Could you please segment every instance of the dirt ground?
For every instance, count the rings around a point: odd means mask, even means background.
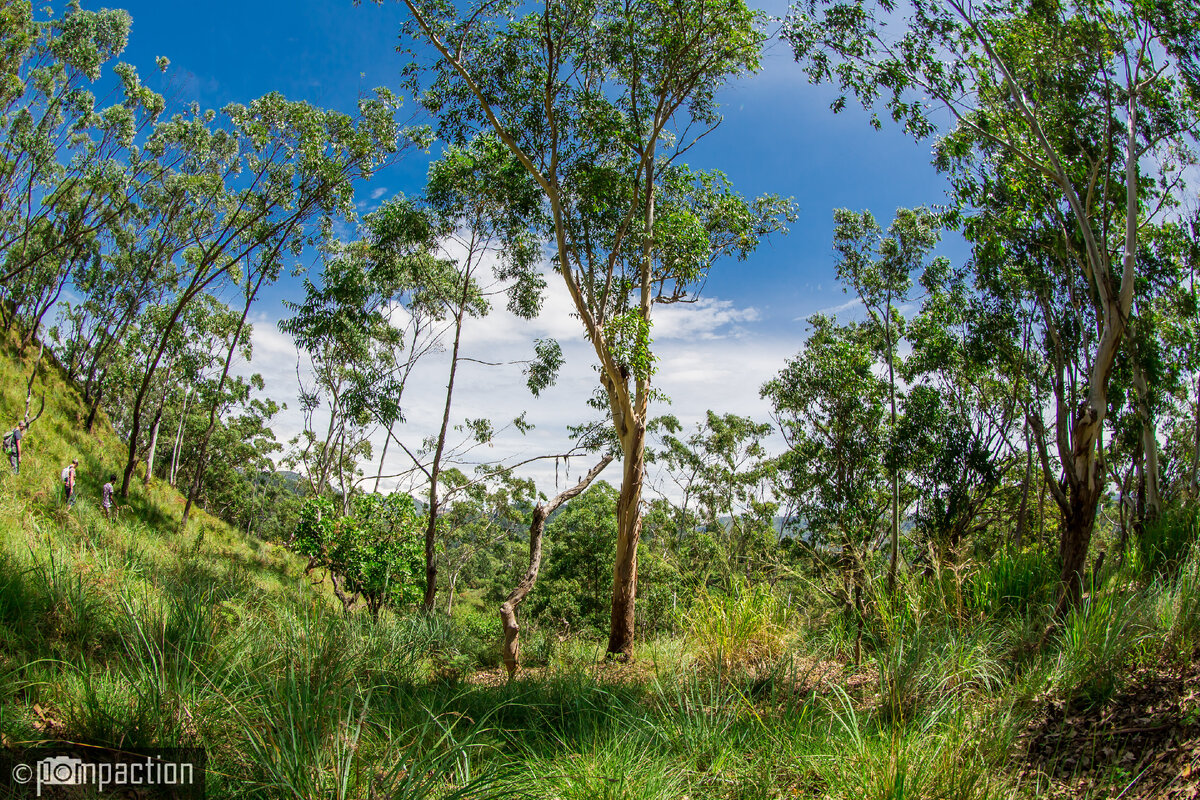
[[[1059,703],[1048,703],[1040,719],[1029,729],[1022,781],[1027,788],[1039,786],[1039,796],[1055,798],[1089,797],[1128,800],[1187,800],[1200,797],[1200,652],[1188,663],[1143,670],[1123,692],[1101,708],[1085,711],[1065,708]]]

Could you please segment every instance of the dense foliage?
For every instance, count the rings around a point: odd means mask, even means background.
[[[403,36],[418,52],[401,76],[430,117],[429,129],[400,126],[394,93],[376,89],[348,115],[271,94],[225,108],[176,107],[119,60],[132,29],[128,13],[70,5],[58,16],[0,0],[0,414],[27,423],[22,467],[0,482],[0,733],[4,743],[57,740],[116,748],[155,742],[211,746],[222,792],[241,779],[261,797],[484,796],[489,789],[564,797],[865,796],[985,797],[1039,795],[1064,764],[1106,765],[1096,795],[1124,796],[1157,767],[1104,738],[1171,730],[1200,743],[1194,708],[1158,726],[1100,726],[1134,705],[1127,693],[1192,680],[1200,641],[1200,213],[1194,208],[1200,107],[1200,17],[1194,1],[976,5],[950,0],[802,0],[779,30],[811,82],[836,85],[835,113],[856,97],[873,123],[926,139],[950,190],[942,206],[898,209],[886,225],[869,210],[832,209],[831,267],[851,303],[808,319],[807,337],[759,388],[769,420],[717,408],[692,421],[661,415],[655,309],[695,300],[723,259],[745,260],[797,215],[782,196],[742,197],[721,171],[693,169],[683,156],[722,120],[717,96],[731,80],[757,72],[770,25],[740,0],[568,0],[546,4],[403,0]],[[532,395],[550,389],[564,360],[557,340],[529,340],[527,360],[500,364],[470,347],[478,323],[501,306],[523,322],[540,315],[550,282],[561,281],[597,372],[563,452],[495,452],[498,430],[531,431],[531,419],[465,418],[459,393],[466,370],[520,369]],[[280,331],[296,345],[300,424],[288,443],[278,439],[280,388],[239,368],[253,357],[262,293],[291,279]],[[413,147],[437,148],[423,190],[359,208],[364,182]],[[1065,729],[1097,726],[1087,758],[1029,766],[1056,718]],[[520,468],[544,460],[597,466],[553,499]],[[663,674],[583,675],[605,654],[624,664],[643,648]],[[58,468],[79,454],[79,504],[61,503]],[[436,368],[442,393],[414,398],[414,375]],[[90,501],[112,474],[117,495],[103,513]],[[948,235],[965,243],[962,259],[940,255]]]

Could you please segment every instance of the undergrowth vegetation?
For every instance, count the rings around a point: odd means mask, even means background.
[[[181,534],[179,495],[157,482],[137,488],[117,521],[105,519],[93,498],[118,445],[110,433],[82,436],[72,423],[79,410],[67,388],[48,377],[47,412],[31,431],[21,474],[0,477],[0,731],[6,743],[69,742],[113,748],[195,744],[209,751],[209,797],[302,798],[546,797],[570,798],[1006,798],[1038,796],[1046,783],[1030,779],[1021,740],[1047,702],[1098,711],[1143,667],[1189,659],[1200,644],[1200,568],[1194,515],[1173,513],[1147,534],[1148,543],[1100,570],[1080,607],[1055,626],[1053,559],[1042,550],[1002,551],[985,563],[968,562],[928,576],[903,572],[895,595],[887,591],[882,563],[868,563],[861,663],[851,660],[857,622],[818,584],[802,595],[743,582],[701,590],[676,610],[681,636],[645,641],[631,665],[602,661],[603,642],[528,626],[524,669],[512,683],[500,680],[498,623],[492,612],[463,604],[455,614],[344,613],[299,558],[274,545],[247,537],[202,514]],[[54,493],[58,465],[76,454],[81,458],[81,500],[69,511]]]

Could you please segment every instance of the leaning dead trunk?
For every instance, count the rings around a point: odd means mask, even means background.
[[[545,523],[549,515],[563,503],[583,492],[612,460],[612,454],[603,457],[599,463],[583,477],[579,483],[545,503],[538,504],[534,509],[530,529],[530,554],[529,565],[524,575],[500,606],[499,612],[504,635],[502,647],[502,657],[510,680],[519,667],[519,627],[516,612],[519,605],[529,593],[536,582],[540,568]]]

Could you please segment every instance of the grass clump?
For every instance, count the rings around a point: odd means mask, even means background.
[[[1156,576],[1170,579],[1177,574],[1200,539],[1200,509],[1189,507],[1172,507],[1167,509],[1157,518],[1147,523],[1139,536],[1134,537],[1136,564],[1146,579]]]
[[[701,665],[727,672],[755,672],[771,666],[785,655],[792,633],[788,607],[766,586],[736,582],[728,593],[716,593],[706,590],[702,591],[687,611],[683,624],[685,639]]]
[[[1125,676],[1138,658],[1152,655],[1145,646],[1157,640],[1154,629],[1149,623],[1147,600],[1140,595],[1092,592],[1066,619],[1061,634],[1061,647],[1052,677],[1054,687],[1067,703],[1081,703],[1088,706],[1099,705],[1112,698],[1121,685]]]

